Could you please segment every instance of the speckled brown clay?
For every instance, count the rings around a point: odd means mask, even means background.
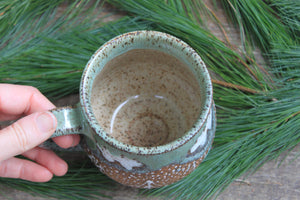
[[[207,150],[203,156],[193,161],[182,164],[171,164],[167,166],[162,167],[161,169],[149,172],[142,173],[131,171],[133,172],[127,171],[123,171],[113,165],[106,164],[103,160],[103,157],[99,158],[95,156],[91,150],[88,147],[84,146],[84,148],[90,158],[93,162],[100,170],[100,171],[108,176],[112,179],[124,185],[133,187],[149,189],[154,188],[165,186],[173,183],[183,178],[193,172],[203,160],[209,151]]]
[[[203,160],[211,147],[216,127],[215,107],[213,102],[212,85],[209,74],[199,55],[188,45],[179,39],[164,33],[153,31],[135,31],[118,36],[112,39],[99,48],[91,58],[83,72],[80,88],[80,103],[73,108],[60,109],[52,110],[58,121],[58,128],[54,136],[79,133],[84,135],[81,144],[91,159],[99,169],[113,179],[125,185],[142,188],[152,188],[164,186],[177,181],[191,173]]]

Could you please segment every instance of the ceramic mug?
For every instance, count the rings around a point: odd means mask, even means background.
[[[82,76],[80,88],[80,103],[72,107],[58,108],[52,111],[56,116],[58,123],[57,129],[53,137],[68,134],[83,134],[81,145],[100,171],[121,184],[141,188],[154,188],[164,186],[176,182],[191,173],[202,161],[210,149],[214,136],[216,125],[216,121],[211,79],[205,65],[198,54],[188,45],[176,37],[161,32],[151,31],[135,31],[118,36],[107,42],[96,51],[87,64]]]

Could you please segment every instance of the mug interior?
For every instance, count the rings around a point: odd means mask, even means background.
[[[211,85],[209,76],[204,64],[199,56],[188,45],[174,37],[163,33],[151,31],[138,31],[119,36],[111,40],[100,48],[90,60],[83,75],[82,82],[82,101],[89,123],[99,136],[107,142],[119,148],[123,146],[125,150],[151,152],[176,148],[183,144],[197,132],[206,119],[211,103]]]
[[[145,147],[151,147],[166,144],[181,137],[192,127],[199,115],[201,106],[201,98],[200,87],[195,76],[188,66],[175,57],[159,50],[147,49],[132,49],[114,58],[108,62],[96,77],[94,81],[91,96],[91,104],[95,118],[107,134],[119,141],[131,145]]]

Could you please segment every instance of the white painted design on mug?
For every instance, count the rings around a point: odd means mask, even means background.
[[[198,138],[196,142],[190,150],[191,154],[192,153],[197,150],[199,146],[203,146],[205,144],[207,136],[207,128],[205,128],[205,129],[202,133]]]
[[[213,112],[212,110],[208,116],[207,121],[207,126],[206,124],[207,129],[212,129],[212,112]]]
[[[142,188],[150,189],[154,187],[154,182],[150,180],[147,180],[143,185],[142,183]]]
[[[116,156],[111,154],[107,149],[99,147],[99,145],[97,145],[100,150],[107,161],[108,160],[110,162],[115,162],[115,161],[119,162],[122,166],[128,170],[132,170],[133,167],[142,167],[143,165],[143,164],[135,160],[124,157]]]
[[[191,154],[192,153],[197,150],[200,146],[202,146],[206,143],[207,137],[207,131],[211,129],[212,127],[212,115],[211,113],[208,115],[207,122],[205,129],[202,133],[198,138],[196,142],[190,150]]]
[[[152,188],[152,183],[154,186],[154,182],[149,180],[147,182],[146,180],[147,187],[145,188],[150,189]]]

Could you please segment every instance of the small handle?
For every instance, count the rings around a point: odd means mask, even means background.
[[[51,137],[51,138],[64,135],[75,134],[79,134],[83,133],[82,128],[83,130],[83,123],[81,117],[80,105],[78,103],[77,105],[71,106],[61,107],[50,110],[55,116],[57,120],[57,127],[54,133]],[[0,122],[0,130],[14,123],[17,120],[13,120],[9,121],[4,121]]]
[[[81,117],[81,113],[79,104],[72,106],[61,107],[50,110],[55,116],[57,120],[57,127],[54,133],[51,137],[51,138],[64,135],[75,134],[79,134],[83,133],[82,128],[83,130],[83,123]]]

